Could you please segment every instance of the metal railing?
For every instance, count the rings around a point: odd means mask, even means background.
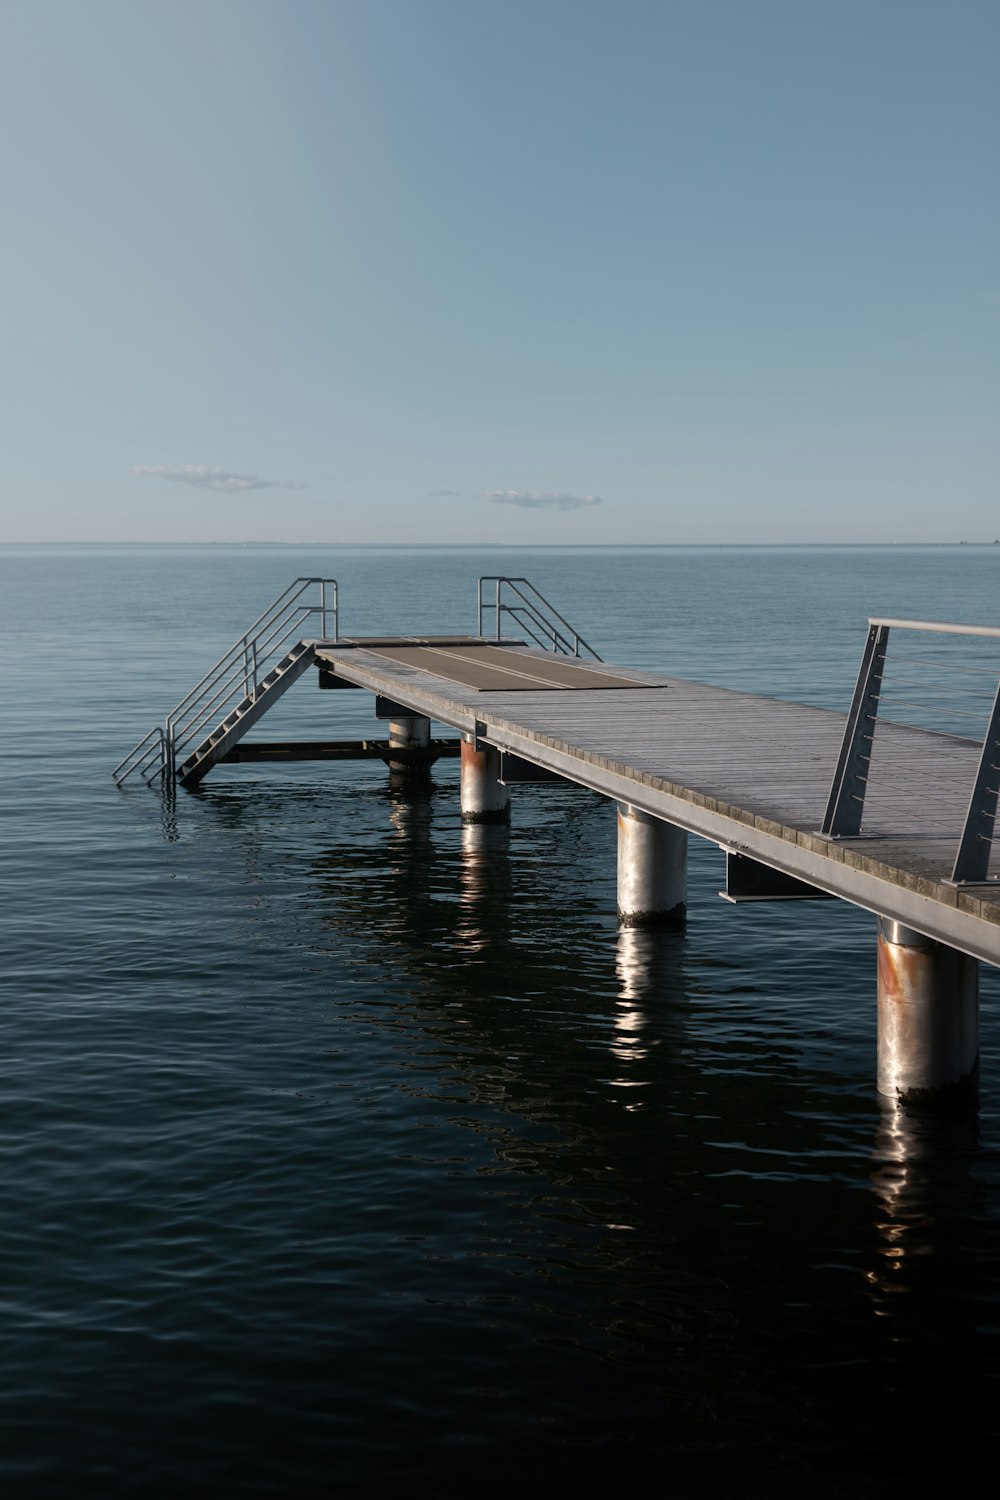
[[[872,774],[872,759],[879,725],[898,726],[897,718],[879,720],[879,709],[888,703],[894,715],[901,709],[925,719],[918,727],[931,730],[942,741],[978,749],[978,762],[951,874],[954,884],[979,884],[988,882],[1000,784],[1000,681],[997,662],[964,664],[931,655],[905,657],[892,694],[886,690],[886,659],[890,630],[970,637],[1000,642],[1000,628],[874,617],[870,619],[867,639],[821,832],[832,838],[861,837],[866,794]],[[955,732],[956,721],[969,718],[983,724],[984,709],[974,707],[974,678],[987,679],[992,707],[985,706],[985,729],[972,736]],[[944,733],[927,721],[930,712],[947,720],[949,727]],[[919,768],[903,764],[896,769],[916,775]],[[941,672],[945,680],[933,681],[934,670]]]
[[[157,779],[172,784],[185,750],[234,710],[254,702],[262,683],[288,652],[290,642],[301,642],[307,634],[305,623],[314,617],[319,622],[318,639],[338,641],[338,587],[335,579],[298,578],[273,602],[156,727],[139,741],[111,774],[118,785],[135,773],[150,785]],[[317,590],[314,602],[301,602],[309,589]]]
[[[494,639],[501,640],[503,616],[508,617],[538,645],[555,653],[577,656],[586,654],[598,661],[603,659],[526,578],[495,575],[486,575],[479,578],[477,596],[477,634],[484,637],[484,619],[490,611],[494,613]]]

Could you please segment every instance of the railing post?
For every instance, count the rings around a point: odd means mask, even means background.
[[[977,773],[951,878],[954,883],[981,883],[987,881],[1000,786],[1000,683],[998,688],[984,740]]]
[[[174,781],[176,772],[175,757],[175,743],[174,726],[172,717],[168,716],[161,731],[162,741],[163,775],[166,785],[171,785]]]
[[[496,581],[496,586],[495,597],[496,601],[495,606],[495,621],[496,639],[499,641],[501,637],[500,620],[501,602],[501,579],[498,577]]]
[[[851,837],[860,834],[868,770],[870,762],[889,632],[888,626],[871,624],[869,630],[851,709],[848,718],[821,832],[829,837]]]
[[[327,619],[326,596],[326,587],[325,580],[320,579],[320,603],[321,625],[321,638],[327,639]]]
[[[244,680],[244,692],[247,697],[252,696],[251,663],[251,650],[249,638],[246,636],[242,637],[244,670],[243,674]]]

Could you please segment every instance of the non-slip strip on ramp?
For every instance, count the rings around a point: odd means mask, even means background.
[[[635,681],[590,664],[583,665],[574,658],[545,658],[507,648],[488,645],[414,645],[384,646],[365,643],[366,653],[397,664],[423,671],[479,691],[648,689],[654,685],[647,681]]]

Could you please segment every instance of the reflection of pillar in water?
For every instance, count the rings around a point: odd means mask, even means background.
[[[394,876],[404,878],[426,894],[430,887],[430,874],[434,856],[432,833],[433,807],[431,781],[404,774],[389,774],[390,820],[394,833],[388,847],[389,867]]]
[[[463,739],[461,746],[461,816],[465,823],[505,823],[510,819],[509,789],[499,781],[500,757],[496,750],[489,748],[477,749],[473,743]]]
[[[876,1202],[877,1261],[867,1278],[875,1297],[875,1311],[882,1317],[903,1313],[897,1296],[911,1288],[912,1277],[918,1267],[928,1272],[928,1261],[949,1237],[942,1217],[941,1202],[953,1198],[955,1177],[968,1178],[968,1165],[978,1149],[978,1124],[974,1113],[947,1114],[903,1109],[894,1101],[884,1100],[873,1149],[876,1166],[871,1179]]]
[[[682,1037],[687,1009],[684,1003],[688,993],[684,967],[685,942],[682,930],[666,930],[655,927],[619,927],[615,953],[615,971],[618,976],[619,991],[614,1013],[615,1033],[610,1050],[620,1062],[641,1062],[657,1043],[672,1037],[675,1041]],[[623,1076],[614,1082],[636,1089],[637,1077],[646,1077],[640,1069],[639,1075]],[[671,1010],[674,1018],[663,1024]]]
[[[616,970],[620,991],[611,1019],[614,1027],[609,1048],[611,1055],[620,1064],[628,1064],[609,1080],[612,1099],[630,1113],[643,1106],[644,1098],[642,1091],[651,1081],[645,1069],[635,1067],[650,1055],[651,1008],[658,1002],[657,973],[661,967],[657,957],[669,935],[662,932],[632,928],[621,928],[618,933],[616,951]]]
[[[456,938],[473,949],[486,947],[509,932],[511,875],[509,856],[510,830],[506,824],[466,823],[461,828],[460,913]]]
[[[913,1137],[906,1114],[893,1105],[884,1108],[882,1123],[876,1137],[875,1154],[880,1163],[872,1175],[872,1185],[877,1196],[879,1211],[875,1223],[878,1234],[878,1264],[868,1276],[869,1282],[883,1292],[892,1293],[903,1269],[908,1246],[907,1241],[908,1219],[912,1219],[915,1195],[915,1177],[919,1181],[919,1142]]]
[[[921,1099],[947,1090],[975,1096],[978,1079],[978,961],[884,916],[878,920],[878,1048],[877,1089],[883,1094],[901,1101]]]
[[[687,832],[627,804],[618,804],[617,884],[619,921],[625,926],[661,926],[674,924],[683,919],[686,905],[687,853]]]
[[[652,986],[652,966],[655,955],[655,934],[638,928],[621,927],[617,935],[616,958],[616,974],[620,988],[620,1001],[626,1004],[636,1002],[649,994]]]
[[[647,1019],[643,1010],[622,999],[617,1002],[613,1018],[615,1030],[610,1049],[613,1055],[621,1061],[639,1061],[647,1056],[648,1048],[645,1044],[643,1034]]]
[[[654,1002],[659,1009],[680,1004],[687,998],[687,982],[684,963],[685,945],[682,930],[668,929],[620,927],[617,934],[615,964],[621,1000],[627,1003],[646,1001]]]

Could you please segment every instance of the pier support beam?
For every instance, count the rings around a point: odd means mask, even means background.
[[[461,746],[461,816],[465,823],[504,823],[510,820],[509,789],[499,780],[500,753],[492,748],[477,750],[472,742],[464,739]]]
[[[624,926],[656,926],[671,925],[683,920],[686,908],[687,852],[688,835],[684,830],[621,802],[618,806],[617,881],[619,922]]]
[[[978,1083],[979,1034],[978,1015],[978,960],[885,917],[878,918],[878,1038],[877,1091],[903,1102],[924,1102],[950,1095],[975,1097]]]
[[[404,748],[427,748],[430,743],[430,718],[420,715],[392,718],[389,723],[389,745]],[[430,760],[417,761],[407,760],[394,761],[390,758],[389,763],[390,773],[426,777],[430,774]]]

